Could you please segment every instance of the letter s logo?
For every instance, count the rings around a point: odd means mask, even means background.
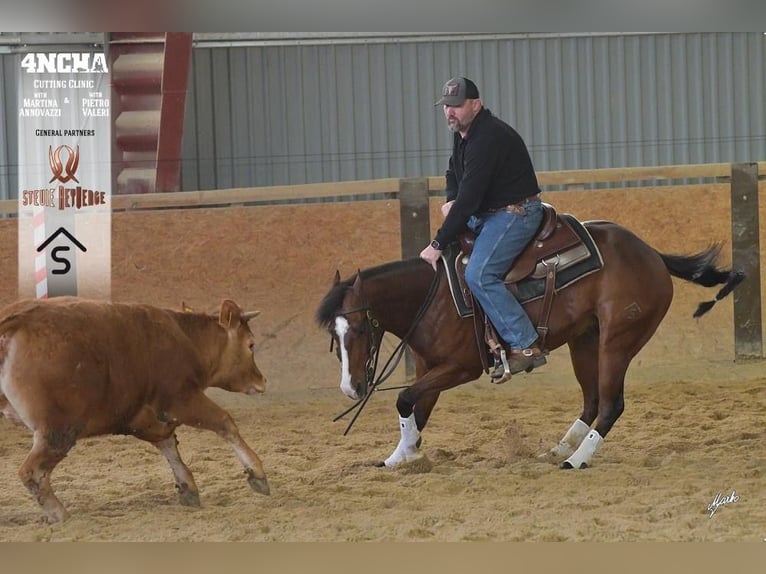
[[[68,273],[71,268],[71,265],[68,259],[64,257],[59,257],[58,255],[60,251],[69,251],[71,247],[67,246],[58,246],[53,248],[51,252],[51,257],[55,262],[64,264],[64,268],[52,269],[50,273],[58,275]]]

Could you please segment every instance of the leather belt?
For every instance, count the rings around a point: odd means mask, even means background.
[[[488,213],[493,213],[501,211],[505,211],[519,215],[526,215],[526,209],[524,205],[527,201],[540,198],[541,194],[537,192],[537,194],[528,197],[521,201],[515,204],[510,204],[505,206],[489,209],[485,211]]]

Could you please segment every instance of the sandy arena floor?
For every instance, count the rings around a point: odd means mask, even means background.
[[[343,436],[345,421],[333,423],[331,418],[351,404],[338,390],[339,370],[327,337],[313,322],[313,312],[338,268],[345,276],[360,268],[399,258],[398,206],[395,202],[114,214],[111,298],[177,307],[182,300],[196,308],[214,308],[224,296],[263,313],[253,324],[258,338],[257,362],[271,383],[265,395],[250,398],[212,389],[209,394],[232,413],[243,436],[263,460],[273,492],[269,498],[251,493],[234,453],[214,434],[181,427],[180,448],[200,487],[202,508],[192,509],[178,505],[169,467],[152,446],[124,436],[83,439],[53,473],[54,489],[72,515],[67,522],[51,526],[42,522],[40,510],[16,475],[31,445],[30,432],[0,418],[0,541],[762,541],[766,536],[766,380],[763,364],[734,363],[730,298],[697,323],[690,318],[697,303],[715,294],[679,283],[669,316],[628,372],[625,411],[586,471],[563,471],[535,456],[555,444],[581,411],[581,398],[565,349],[553,353],[546,367],[498,388],[485,378],[442,394],[423,436],[426,461],[395,470],[374,468],[367,463],[388,457],[399,439],[394,390],[374,397],[348,436]],[[557,199],[557,207],[586,219],[631,217],[631,227],[666,252],[692,252],[730,233],[728,218],[697,218],[708,223],[697,239],[661,231],[679,224],[670,210],[634,208],[605,194],[578,206],[572,192]],[[9,272],[0,279],[0,303],[10,303],[16,296],[14,222],[0,224],[0,261]],[[695,210],[726,203],[727,197],[704,189],[702,197],[686,196],[684,217],[695,218]],[[723,497],[735,491],[737,498],[710,517],[707,509],[719,492]],[[640,200],[655,205],[668,193],[644,193]]]

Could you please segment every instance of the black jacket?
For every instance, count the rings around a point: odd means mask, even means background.
[[[447,201],[456,200],[435,237],[442,248],[455,239],[464,228],[469,216],[519,202],[540,192],[530,155],[522,138],[511,126],[493,115],[488,109],[482,108],[473,121],[465,139],[458,133],[454,133],[452,154],[446,174],[446,189]]]

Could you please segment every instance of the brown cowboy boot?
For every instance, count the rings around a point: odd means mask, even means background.
[[[545,365],[547,362],[545,355],[537,346],[535,346],[522,350],[511,350],[511,354],[507,359],[507,370],[503,360],[505,353],[501,353],[501,358],[496,358],[494,369],[491,375],[491,381],[495,384],[501,384],[510,379],[512,375],[525,371],[530,372],[535,368]]]

